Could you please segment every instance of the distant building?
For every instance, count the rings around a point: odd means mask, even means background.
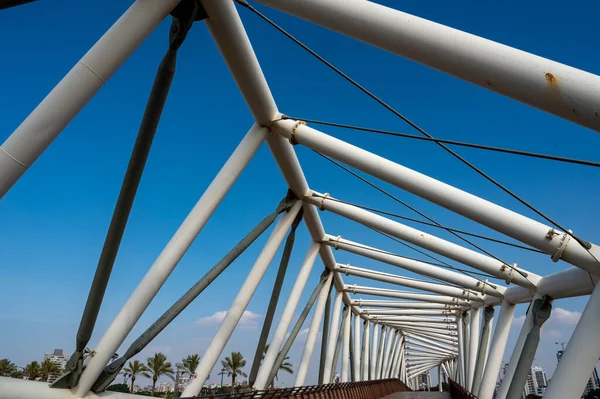
[[[156,392],[165,393],[174,391],[174,389],[173,385],[172,385],[167,382],[160,382],[156,387]]]
[[[532,394],[539,395],[543,395],[548,385],[545,371],[540,366],[534,366],[530,368],[524,390],[524,395],[526,396]]]
[[[63,349],[54,349],[53,353],[45,353],[44,356],[43,361],[48,360],[58,367],[59,372],[50,376],[47,382],[51,383],[58,379],[62,373],[65,368],[70,356],[69,354],[64,353]]]
[[[179,377],[177,389],[180,393],[181,392],[184,390],[188,383],[190,379],[190,376],[188,375],[180,375]]]
[[[583,395],[587,395],[590,392],[597,389],[600,389],[600,381],[596,367],[594,367],[592,374],[588,380]],[[564,352],[563,350],[559,350],[557,353],[557,359],[559,364]]]

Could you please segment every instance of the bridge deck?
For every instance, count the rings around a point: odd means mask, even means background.
[[[387,396],[382,399],[451,399],[450,392],[398,392]]]

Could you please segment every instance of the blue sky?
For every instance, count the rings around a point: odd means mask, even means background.
[[[21,366],[58,347],[72,352],[75,333],[154,75],[166,47],[170,21],[165,21],[139,48],[0,203],[0,279],[4,306],[0,308],[0,357],[9,357]],[[178,69],[128,225],[92,341],[92,348],[248,128],[253,119],[202,22],[195,25],[179,53]],[[404,59],[264,7],[258,7],[292,33],[435,136],[579,158],[598,160],[599,134]],[[126,8],[128,2],[109,1],[99,4],[66,0],[36,3],[0,12],[0,47],[4,56],[0,66],[0,141],[4,140]],[[597,52],[597,2],[584,1],[567,8],[562,2],[532,1],[479,2],[468,0],[452,2],[422,1],[390,2],[398,9],[595,73],[600,73],[600,56]],[[409,132],[409,127],[356,90],[246,10],[239,10],[280,110],[288,115]],[[273,209],[287,188],[266,146],[261,148],[131,333],[120,352],[263,217]],[[600,242],[595,224],[599,219],[597,169],[466,149],[458,152],[584,239]],[[218,312],[226,311],[265,239],[259,240],[140,355],[141,359],[161,349],[174,361],[194,352],[203,353],[218,325]],[[426,174],[536,219],[533,214],[433,144],[325,128],[321,129]],[[296,147],[311,188],[338,197],[409,216],[416,216],[303,148]],[[567,341],[587,298],[555,301],[556,311],[542,340],[535,362],[552,371],[555,366],[556,341]],[[249,305],[245,324],[237,330],[224,352],[240,351],[251,360],[276,271],[272,266]],[[321,214],[327,232],[409,256],[420,256],[354,223],[329,214]],[[497,233],[382,182],[381,186],[446,225],[498,237]],[[569,267],[542,255],[480,242],[503,259],[538,274],[549,274]],[[282,295],[289,291],[308,245],[308,232],[301,226]],[[398,269],[336,251],[337,261],[412,276]],[[318,262],[300,306],[312,291],[322,267]],[[301,342],[292,349],[291,362],[297,365],[302,349]],[[392,287],[345,277],[348,283]],[[521,317],[527,306],[520,305],[515,316]],[[306,383],[315,383],[315,366]],[[283,376],[282,383],[291,384],[294,377]],[[448,239],[441,231],[423,229]],[[512,335],[506,359],[518,329]]]

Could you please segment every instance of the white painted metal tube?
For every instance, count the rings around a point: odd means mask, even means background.
[[[230,308],[201,359],[195,371],[195,375],[184,389],[182,396],[194,396],[198,395],[203,385],[222,352],[247,307],[259,284],[267,270],[293,221],[301,208],[301,204],[298,200],[288,212],[282,215],[271,233],[263,249],[254,264],[233,302]]]
[[[294,386],[304,386],[309,365],[323,316],[327,298],[329,294],[333,278],[333,272],[331,272],[326,282],[322,288],[316,303],[314,312],[302,355],[300,364],[298,368],[295,381]]]
[[[463,342],[464,344],[464,335],[462,319],[462,315],[457,318],[457,333],[458,339],[459,345],[458,343],[457,364],[457,371],[455,377],[458,383],[462,385],[464,384],[464,375],[465,352]]]
[[[421,335],[417,335],[413,333],[406,332],[407,340],[407,344],[409,345],[409,349],[414,347],[416,345],[431,349],[440,351],[446,354],[452,354],[456,353],[456,348],[450,345],[447,345],[437,340],[434,340],[430,338],[427,338]]]
[[[516,343],[514,348],[507,368],[496,396],[497,399],[505,399],[517,366],[528,334],[533,326],[533,317],[531,309],[531,305],[526,315],[525,321],[522,326]],[[540,297],[536,294],[534,300]]]
[[[378,281],[386,282],[407,287],[436,293],[469,300],[484,302],[483,298],[472,292],[459,288],[446,285],[433,283],[410,278],[403,277],[388,273],[381,272],[348,265],[342,265],[338,263],[336,267],[336,271],[346,274]]]
[[[347,315],[343,321],[344,325],[343,324],[342,359],[341,375],[340,382],[349,382],[349,372],[350,350],[350,338],[351,318],[352,313],[349,309]]]
[[[376,380],[376,368],[378,357],[378,343],[379,331],[382,326],[374,322],[373,327],[373,337],[371,351],[371,358],[369,375],[371,380]]]
[[[405,327],[404,330],[407,332],[414,332],[423,335],[423,336],[450,342],[455,345],[458,344],[458,335],[449,335],[450,331],[437,330],[441,332],[438,333],[436,332],[424,331],[421,329],[419,330]]]
[[[127,59],[179,2],[179,0],[137,0],[129,8],[95,44],[53,89],[0,147],[0,199],[37,159]]]
[[[336,291],[336,293],[333,305],[333,310],[329,328],[329,332],[323,376],[323,381],[326,382],[331,381],[332,373],[336,370],[332,370],[332,366],[339,327],[343,295],[342,291]]]
[[[379,261],[427,276],[441,280],[479,292],[483,291],[482,285],[477,279],[445,269],[412,259],[406,258],[371,247],[348,240],[330,235],[327,235],[322,243],[329,246]]]
[[[443,304],[427,303],[411,301],[401,301],[379,300],[367,300],[358,298],[360,299],[354,299],[351,301],[352,305],[359,306],[384,307],[399,309],[445,309],[456,310],[460,308],[456,305],[447,305]]]
[[[205,20],[207,26],[242,94],[257,123],[266,127],[277,113],[277,108],[265,78],[233,1],[222,1],[202,0],[202,4],[209,18]]]
[[[593,372],[600,355],[600,342],[598,335],[600,328],[600,289],[598,285],[590,297],[565,350],[563,355],[544,395],[544,399],[560,399],[570,397],[579,397],[583,392],[589,377]]]
[[[353,325],[354,332],[353,336],[354,340],[353,345],[353,370],[352,381],[361,381],[360,365],[361,351],[361,332],[360,334],[361,318],[357,313],[354,317],[354,327]]]
[[[114,320],[96,347],[95,354],[91,359],[81,377],[78,385],[74,392],[79,397],[83,397],[89,390],[107,364],[159,290],[227,193],[263,142],[268,130],[255,124],[245,136],[201,197],[172,238],[143,278]]]
[[[391,329],[390,338],[388,345],[388,352],[387,350],[388,355],[384,362],[383,370],[381,378],[384,379],[389,378],[389,370],[395,354],[396,345],[399,337],[399,335],[396,329]]]
[[[447,324],[451,323],[455,323],[455,319],[453,317],[441,316],[402,316],[386,315],[384,316],[376,316],[378,320],[385,321],[411,322],[434,323]]]
[[[385,350],[386,344],[389,334],[390,329],[383,325],[380,336],[380,341],[378,349],[378,355],[375,373],[375,379],[381,379],[381,373],[383,362],[385,355]]]
[[[353,286],[346,285],[344,291],[361,294],[382,296],[395,298],[416,300],[421,301],[446,304],[469,305],[468,301],[463,300],[447,296],[428,294],[422,294],[411,292],[385,289],[360,286],[351,285]]]
[[[313,241],[310,245],[297,277],[291,291],[284,309],[281,315],[279,323],[269,344],[269,348],[266,354],[265,354],[254,385],[255,389],[260,390],[264,389],[273,366],[293,317],[298,303],[311,272],[320,248],[320,244]]]
[[[470,323],[469,357],[469,364],[467,384],[465,388],[469,391],[472,390],[476,361],[478,355],[480,338],[481,338],[480,332],[481,314],[481,309],[474,309],[470,311],[471,316]]]
[[[554,254],[560,246],[564,238],[564,233],[552,235],[552,239],[547,237],[550,227],[529,218],[405,167],[304,125],[297,126],[294,120],[280,120],[271,124],[271,129],[289,139],[293,129],[295,142],[304,145],[414,194],[473,220],[549,254]],[[560,258],[593,274],[600,274],[600,264],[581,246],[574,242],[566,246]],[[527,284],[527,280],[517,273],[512,273],[513,281]],[[593,244],[590,251],[597,257],[600,257],[600,248]]]
[[[415,310],[407,309],[389,309],[367,308],[362,308],[360,311],[361,314],[365,316],[381,316],[390,315],[395,316],[408,315],[426,315],[437,316],[454,315],[454,311],[439,309],[413,309]]]
[[[600,122],[597,105],[600,101],[600,78],[596,75],[523,51],[371,2],[359,0],[306,0],[300,1],[278,0],[259,0],[259,2],[354,38],[477,85],[527,104],[594,130],[600,131]]]
[[[370,361],[369,363],[370,355],[370,333],[371,323],[367,320],[365,320],[364,325],[364,338],[365,342],[364,346],[364,350],[362,354],[362,381],[366,381],[370,380],[369,375],[369,369]]]
[[[320,207],[320,209],[327,210],[355,221],[364,225],[406,241],[423,248],[495,276],[505,280],[510,272],[503,263],[491,257],[453,243],[377,214],[358,207],[337,201],[332,197],[317,192],[313,192],[315,196],[306,196],[304,200]],[[492,295],[502,297],[502,292],[505,287],[500,287],[496,290],[488,286],[485,290]],[[531,284],[524,279],[514,282],[531,288]],[[483,290],[483,284],[478,282],[478,291]]]
[[[593,292],[594,287],[597,283],[599,279],[598,275],[592,275],[578,267],[570,267],[570,268],[544,276],[539,282],[537,291],[540,295],[547,294],[555,300],[565,298],[589,295]],[[514,304],[529,302],[533,299],[533,295],[531,291],[521,287],[511,286],[505,292],[505,300]],[[486,303],[496,304],[498,298],[486,297]]]
[[[427,330],[421,329],[416,329],[408,327],[404,327],[403,330],[409,333],[414,332],[412,333],[417,333],[423,336],[428,337],[435,339],[446,341],[456,345],[458,342],[458,335],[450,335],[450,331],[445,331],[441,329],[434,329],[436,330],[428,329]],[[433,331],[440,331],[438,332],[431,332]]]

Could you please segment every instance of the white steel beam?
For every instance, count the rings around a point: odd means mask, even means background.
[[[403,286],[435,293],[473,301],[484,302],[483,297],[479,296],[475,293],[464,289],[415,279],[358,267],[346,265],[337,264],[336,271],[345,274],[364,278]]]
[[[268,130],[255,124],[249,131],[237,147],[191,211],[177,231],[151,267],[109,327],[96,347],[94,355],[83,372],[78,385],[75,390],[75,394],[79,397],[85,396],[102,371],[157,293],[227,193],[263,142]]]
[[[311,272],[317,255],[320,248],[320,243],[311,242],[305,258],[292,288],[276,329],[274,334],[269,344],[269,348],[264,356],[263,360],[255,381],[254,388],[258,390],[264,389],[270,373],[291,322],[298,303]]]
[[[431,303],[426,303],[414,301],[401,301],[379,300],[367,300],[358,298],[360,299],[354,299],[351,301],[352,305],[359,306],[364,306],[381,307],[403,309],[439,309],[458,310],[461,308],[456,305],[452,305]]]
[[[361,381],[360,365],[361,351],[361,335],[360,333],[361,319],[359,314],[356,314],[354,318],[353,333],[353,355],[352,359],[353,365],[353,369],[352,382]]]
[[[453,297],[430,294],[421,294],[413,292],[401,291],[378,288],[367,287],[352,285],[346,285],[343,289],[347,292],[351,292],[355,294],[359,293],[360,294],[372,295],[396,298],[423,301],[436,303],[453,304],[470,306],[470,302],[465,300],[459,299]]]
[[[268,126],[270,122],[278,112],[276,105],[246,32],[233,1],[222,1],[202,0],[201,3],[207,14],[206,25],[223,57],[243,96],[256,122],[261,125]]]
[[[35,381],[0,376],[0,397],[14,399],[36,399],[40,398],[49,399],[76,399],[70,389],[63,389],[51,388],[47,382]],[[105,392],[97,393],[90,392],[84,397],[87,399],[138,399],[141,397],[137,395],[115,392]]]
[[[481,309],[472,309],[470,312],[470,331],[469,350],[468,369],[467,382],[465,387],[468,391],[472,390],[476,361],[478,355],[479,347],[480,335],[480,331]]]
[[[136,49],[181,0],[137,0],[129,8],[80,60],[8,138],[0,147],[0,199],[37,159]]]
[[[437,316],[454,315],[456,311],[451,310],[437,309],[389,309],[367,308],[361,308],[360,311],[361,315],[368,316],[381,316],[390,315],[394,316],[407,315],[428,315]]]
[[[499,260],[432,235],[377,214],[346,203],[341,202],[330,196],[326,196],[316,191],[310,196],[306,196],[304,200],[320,208],[350,219],[359,223],[413,244],[495,276],[501,279],[506,279],[509,273],[505,264]],[[531,288],[531,282],[524,278],[516,278],[514,283]],[[505,287],[492,288],[486,287],[488,291],[500,297]]]
[[[563,232],[558,232],[546,225],[415,171],[343,141],[330,136],[304,125],[296,126],[296,120],[278,120],[271,125],[271,129],[289,140],[293,130],[294,142],[304,145],[323,154],[334,158],[373,176],[464,216],[515,239],[581,268],[593,274],[600,274],[600,265],[593,256],[600,258],[600,247],[591,243],[589,250],[578,244],[574,239],[570,245],[563,244],[570,238]],[[527,279],[514,271],[509,277],[514,281],[524,285],[530,284],[532,289],[540,277],[529,273]],[[506,268],[508,274],[512,269]]]
[[[600,122],[597,105],[600,101],[600,78],[596,75],[535,55],[375,3],[361,0],[306,0],[300,1],[278,0],[258,0],[259,2],[391,52],[540,109],[594,130],[600,132]]]
[[[205,382],[242,316],[282,242],[288,230],[302,206],[298,200],[287,213],[281,216],[249,273],[208,347],[205,351],[191,379],[183,391],[182,396],[195,396],[199,394]]]
[[[371,247],[339,237],[327,235],[322,243],[328,246],[339,249],[395,266],[426,276],[431,277],[451,283],[474,291],[492,293],[492,288],[483,284],[475,278],[455,272],[423,262],[383,251],[377,248]]]
[[[570,397],[580,397],[590,377],[595,371],[595,367],[600,357],[600,341],[597,334],[600,329],[600,288],[596,287],[590,298],[574,331],[563,355],[544,395],[544,399],[560,399]]]
[[[333,279],[333,272],[331,272],[322,288],[316,303],[314,312],[302,355],[300,364],[298,368],[295,381],[294,386],[303,386],[305,382],[306,377],[311,357],[313,352],[319,329],[325,308],[327,299],[330,293],[330,289]]]

